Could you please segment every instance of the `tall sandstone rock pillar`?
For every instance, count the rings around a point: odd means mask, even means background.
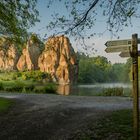
[[[22,50],[22,54],[19,59],[17,64],[17,68],[19,71],[30,70],[35,70],[39,69],[38,64],[38,59],[41,52],[41,46],[40,48],[41,42],[34,33],[29,39],[27,43],[25,48]]]
[[[53,81],[55,81],[60,84],[67,84],[74,83],[77,81],[78,73],[78,65],[76,57],[76,55],[73,48],[72,47],[68,38],[62,35],[63,36],[51,37],[48,40],[45,44],[45,48],[41,55],[39,57],[38,61],[38,65],[41,71],[50,73],[53,79]]]
[[[0,38],[0,71],[12,71],[17,69],[16,66],[19,56],[19,53],[18,53],[16,44],[12,41],[9,39],[11,38],[5,37],[4,36]]]

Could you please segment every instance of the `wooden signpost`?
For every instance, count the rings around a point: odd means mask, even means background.
[[[120,52],[122,51],[129,52],[131,47],[129,44],[129,46],[125,45],[120,46],[122,45],[118,46],[111,46],[106,48],[105,50],[107,53]]]
[[[133,88],[132,92],[133,98],[133,120],[134,136],[134,140],[139,140],[139,93],[138,76],[138,56],[140,56],[140,51],[138,51],[138,43],[140,43],[140,39],[138,39],[138,35],[137,34],[133,34],[132,37],[132,39],[124,40],[120,40],[108,41],[104,44],[108,47],[104,50],[108,53],[118,52],[122,52],[119,55],[119,56],[124,57],[132,57],[132,70],[133,84]]]
[[[131,57],[130,54],[130,52],[126,51],[122,52],[118,55],[121,57]],[[140,51],[138,51],[138,56],[140,56]]]

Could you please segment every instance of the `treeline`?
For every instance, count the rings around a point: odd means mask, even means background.
[[[101,56],[93,57],[89,57],[83,54],[78,54],[79,62],[79,72],[78,83],[95,83],[112,82],[129,82],[131,77],[130,75],[131,69],[131,59],[128,59],[126,63],[121,63],[111,64],[105,57]]]

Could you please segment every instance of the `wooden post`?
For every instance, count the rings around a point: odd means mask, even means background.
[[[138,83],[138,36],[137,34],[133,34],[132,37],[132,64],[133,62],[132,67],[133,72],[132,70],[132,72],[133,76],[132,74],[133,78],[133,88],[132,92],[133,90],[132,96],[133,94],[133,117],[134,121],[133,119],[134,125],[133,123],[134,127],[133,125],[134,129],[134,140],[139,140],[139,91],[138,86],[139,88]]]

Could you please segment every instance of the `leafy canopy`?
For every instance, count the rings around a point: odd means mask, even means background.
[[[1,0],[0,3],[0,34],[3,35],[7,35],[14,38],[19,41],[27,36],[27,29],[32,26],[35,25],[35,22],[39,21],[38,18],[39,13],[36,9],[36,6],[37,0]]]
[[[122,31],[124,26],[132,25],[131,20],[133,17],[138,18],[140,17],[139,13],[140,1],[140,0],[64,0],[66,1],[60,0],[49,0],[48,4],[48,8],[50,8],[54,3],[59,1],[60,5],[64,4],[68,12],[68,15],[63,12],[63,14],[57,13],[52,14],[53,19],[47,27],[52,30],[53,28],[62,29],[57,31],[60,31],[60,33],[64,32],[65,34],[69,34],[73,36],[76,36],[77,38],[85,36],[85,34],[86,30],[94,28],[94,24],[96,23],[96,20],[100,19],[101,15],[103,15],[104,16],[107,28],[106,30],[108,30],[114,33],[119,32],[117,31]],[[92,33],[87,37],[94,36],[94,33]]]

